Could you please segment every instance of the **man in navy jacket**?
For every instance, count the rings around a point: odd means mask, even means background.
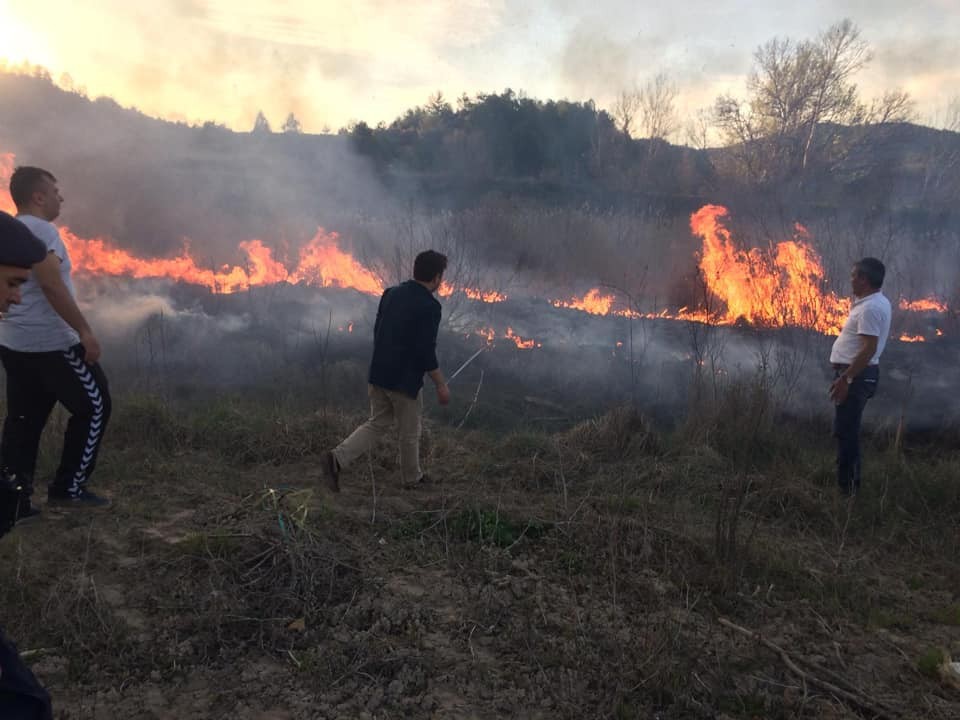
[[[436,344],[442,309],[434,294],[440,286],[447,263],[447,257],[429,249],[415,258],[413,279],[386,290],[380,300],[374,331],[374,350],[370,366],[368,392],[371,408],[370,418],[334,449],[325,455],[323,471],[330,489],[339,493],[339,473],[367,451],[396,424],[399,431],[400,457],[402,480],[407,487],[422,482],[424,478],[419,461],[419,447],[421,424],[423,376],[428,375],[435,385],[438,401],[442,406],[449,403],[450,393],[436,358]]]

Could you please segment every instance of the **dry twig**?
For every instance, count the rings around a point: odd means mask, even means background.
[[[481,368],[481,371],[478,385],[475,392],[472,402],[461,421],[457,426],[457,430],[461,429],[477,404],[484,377],[484,372]]]
[[[777,654],[788,668],[806,682],[820,688],[853,705],[869,712],[878,720],[896,720],[901,717],[899,713],[883,706],[867,697],[843,678],[835,673],[806,661],[802,661],[820,673],[829,675],[834,682],[844,685],[847,690],[800,668],[795,659],[785,650],[756,632],[736,624],[724,618],[719,618],[718,622],[722,625],[746,636],[762,644]]]

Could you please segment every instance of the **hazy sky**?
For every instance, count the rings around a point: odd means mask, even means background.
[[[709,105],[719,92],[740,93],[756,47],[774,36],[811,37],[845,16],[857,23],[876,56],[858,80],[868,96],[899,87],[913,94],[921,120],[929,121],[960,88],[960,0],[809,0],[802,2],[731,0],[591,0],[353,0],[347,3],[312,0],[153,0],[144,3],[127,0],[0,0],[0,58],[44,64],[56,78],[66,72],[92,96],[105,94],[154,116],[192,121],[215,120],[242,131],[250,128],[257,111],[262,108],[275,127],[293,110],[308,131],[337,128],[353,120],[388,121],[440,89],[450,100],[462,93],[497,92],[509,87],[537,98],[593,99],[606,108],[618,90],[665,70],[681,88],[681,114]]]

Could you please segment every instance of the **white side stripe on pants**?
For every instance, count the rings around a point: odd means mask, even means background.
[[[72,479],[68,492],[75,495],[87,479],[87,470],[94,457],[103,429],[103,399],[98,384],[83,359],[73,349],[64,353],[71,367],[79,379],[91,402],[94,412],[91,418],[89,432],[79,467]]]

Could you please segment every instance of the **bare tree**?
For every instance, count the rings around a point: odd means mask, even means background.
[[[679,89],[666,73],[661,72],[649,80],[639,92],[639,99],[640,131],[643,137],[653,139],[666,140],[675,133],[679,125],[675,104]]]
[[[931,134],[922,157],[923,171],[921,189],[921,199],[927,203],[941,202],[956,195],[960,181],[960,144],[956,140],[955,134],[960,132],[960,95],[953,97],[945,107],[926,123],[933,128],[939,128],[943,131]]]
[[[641,87],[635,85],[631,88],[620,91],[611,107],[610,112],[618,129],[627,136],[665,140],[678,130],[679,122],[675,105],[678,89],[666,73],[661,72],[651,78]]]
[[[901,121],[910,117],[911,103],[905,92],[891,92],[866,107],[861,101],[853,78],[871,60],[871,54],[857,27],[846,19],[829,28],[816,39],[799,41],[776,38],[761,46],[755,53],[755,65],[748,78],[749,101],[742,101],[730,96],[721,96],[715,104],[715,117],[728,144],[737,145],[742,165],[755,180],[800,177],[817,156],[849,152],[850,145],[839,142],[843,127],[872,125]],[[862,138],[850,136],[855,144]]]
[[[611,109],[611,114],[615,122],[618,129],[627,136],[632,136],[635,121],[641,105],[641,92],[636,86],[628,90],[622,90],[617,96]]]
[[[696,111],[693,116],[685,123],[685,141],[689,146],[699,150],[706,150],[710,144],[710,134],[714,119],[713,111],[709,108],[701,108]]]
[[[867,110],[863,121],[868,124],[882,124],[908,122],[912,121],[915,117],[914,101],[905,91],[896,90],[886,92],[881,98],[873,100]]]

